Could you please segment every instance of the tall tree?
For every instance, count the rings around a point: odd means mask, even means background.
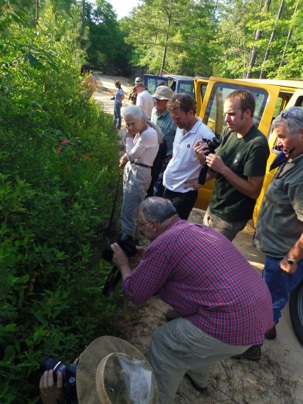
[[[104,0],[96,0],[96,8],[87,3],[86,8],[85,24],[89,30],[86,44],[84,40],[82,43],[87,50],[87,55],[89,63],[102,71],[120,75],[120,74],[129,75],[130,71],[129,58],[130,60],[130,49],[124,40],[124,35],[120,28],[116,15],[111,4]]]
[[[268,44],[264,57],[260,72],[260,78],[264,78],[264,65],[268,59],[269,58],[270,48],[272,43],[274,39],[275,32],[275,28],[279,19],[280,19],[284,5],[284,0],[281,0],[280,5],[277,16],[275,22],[274,27],[272,31],[269,39]]]
[[[207,53],[209,46],[209,39],[211,35],[210,25],[214,20],[213,15],[214,5],[211,0],[202,1],[186,0],[144,0],[140,6],[136,8],[129,19],[129,24],[136,28],[129,33],[126,41],[135,47],[137,56],[137,64],[144,67],[152,73],[156,73],[161,74],[167,72],[181,73],[191,75],[199,71],[202,59],[208,60]],[[195,58],[192,57],[195,52]]]

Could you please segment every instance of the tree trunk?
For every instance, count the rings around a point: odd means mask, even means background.
[[[162,60],[160,70],[159,75],[162,76],[165,65],[167,51],[167,47],[165,46],[163,50]]]
[[[271,43],[273,42],[274,37],[275,33],[275,29],[273,29],[271,33],[269,41],[267,47],[264,57],[260,72],[260,74],[259,78],[264,78],[264,71],[263,67],[265,62],[268,60],[269,56]],[[277,23],[281,16],[283,10],[284,4],[284,0],[280,1],[280,5],[275,22],[274,27],[278,24]]]
[[[258,29],[255,31],[254,44],[250,53],[250,58],[248,66],[248,69],[246,73],[245,78],[250,78],[252,77],[252,73],[251,71],[255,64],[256,59],[257,55],[257,46],[255,45],[260,38],[262,33],[262,31]],[[265,0],[263,8],[263,12],[268,12],[271,2],[271,0]]]
[[[288,45],[289,42],[292,34],[292,30],[291,28],[288,32],[288,33],[285,44],[282,55],[279,67],[280,68],[283,64]],[[298,0],[295,7],[293,15],[294,17],[298,9],[299,3],[300,0]]]

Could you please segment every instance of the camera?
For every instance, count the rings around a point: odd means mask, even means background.
[[[129,237],[125,239],[121,239],[117,241],[118,244],[128,257],[132,257],[133,256],[137,253],[136,244],[134,240],[130,235]],[[102,258],[107,261],[109,262],[112,260],[113,256],[113,252],[110,246],[107,246],[102,252]]]
[[[206,155],[208,155],[210,153],[215,153],[216,148],[220,145],[221,142],[219,137],[217,136],[216,136],[211,139],[203,139],[204,142],[207,143],[207,144],[209,151]]]
[[[63,384],[64,395],[67,403],[71,403],[77,399],[76,384],[76,376],[77,364],[64,364],[60,359],[48,356],[47,356],[42,359],[40,367],[40,371],[43,372],[47,370],[53,370],[54,381],[57,382],[57,372],[60,371],[62,372]]]
[[[121,278],[121,274],[119,270],[114,266],[112,270],[107,279],[103,289],[103,295],[108,296],[114,291]],[[135,240],[130,236],[128,237],[117,241],[118,244],[128,257],[132,257],[136,255],[137,252]],[[102,250],[102,258],[110,263],[113,257],[113,252],[110,246]]]
[[[216,136],[211,139],[202,139],[207,145],[209,152],[205,153],[205,156],[209,155],[211,153],[215,153],[216,148],[220,145],[221,142],[220,137]],[[204,185],[205,182],[208,169],[208,166],[206,165],[201,169],[198,180],[198,184],[203,185]]]

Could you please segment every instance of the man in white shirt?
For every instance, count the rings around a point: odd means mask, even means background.
[[[151,117],[152,110],[154,106],[154,100],[152,96],[148,91],[144,85],[143,83],[138,83],[137,88],[137,94],[136,105],[142,108],[150,121]]]
[[[178,126],[173,145],[173,155],[164,173],[163,182],[165,189],[163,197],[172,201],[179,215],[183,219],[187,219],[197,199],[198,191],[187,182],[198,178],[201,168],[199,161],[196,156],[193,147],[198,140],[212,139],[215,135],[206,125],[202,123],[201,119],[195,116],[196,110],[196,102],[189,94],[184,93],[180,94],[176,94],[167,102],[167,108],[173,121]]]

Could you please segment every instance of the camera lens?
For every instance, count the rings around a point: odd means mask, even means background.
[[[54,380],[56,383],[57,376],[57,372],[60,371],[62,372],[63,380],[65,380],[66,376],[66,365],[59,359],[48,356],[44,358],[43,358],[41,362],[40,369],[41,373],[47,370],[53,370]]]

